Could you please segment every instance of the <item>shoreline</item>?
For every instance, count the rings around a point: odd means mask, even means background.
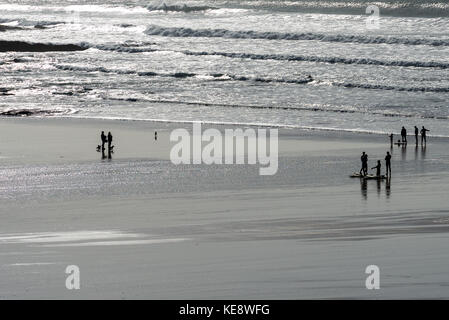
[[[141,119],[104,117],[100,118],[90,117],[64,116],[50,117],[40,117],[28,116],[24,117],[16,116],[0,116],[0,121],[28,120],[35,121],[66,121],[80,121],[104,123],[104,122],[119,123],[138,123],[151,125],[152,124],[157,127],[158,123],[162,127],[167,126],[174,127],[177,125],[192,125],[198,123],[207,127],[217,126],[222,129],[227,126],[230,127],[254,127],[283,130],[284,133],[291,132],[314,135],[315,132],[317,136],[337,135],[344,137],[358,136],[385,137],[386,142],[389,142],[388,133],[364,130],[360,130],[333,128],[324,128],[303,126],[281,125],[261,123],[248,123],[226,122],[204,121],[193,121],[154,119]],[[435,135],[428,134],[427,137],[440,141],[445,141],[449,142],[449,136]],[[395,138],[400,136],[400,132],[393,132]],[[414,138],[414,134],[407,134],[407,137]],[[415,146],[414,142],[410,142],[409,146]],[[419,143],[421,138],[419,134]]]

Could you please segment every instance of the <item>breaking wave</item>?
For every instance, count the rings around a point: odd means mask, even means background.
[[[151,5],[146,8],[150,11],[154,11],[175,12],[182,12],[186,13],[199,12],[209,10],[219,9],[218,8],[204,5],[198,6],[187,6],[186,4],[172,5],[168,5],[164,3],[160,5]]]
[[[287,12],[317,13],[326,14],[350,14],[359,15],[364,13],[367,6],[371,4],[378,6],[384,16],[413,17],[447,17],[449,14],[449,4],[440,0],[431,1],[409,0],[384,0],[380,1],[360,0],[349,1],[345,0],[326,0],[322,1],[318,0],[291,0],[287,1],[263,0],[247,0],[243,1],[237,0],[228,0],[226,4],[243,8]]]
[[[259,77],[224,74],[220,73],[204,74],[199,74],[187,72],[161,73],[150,71],[139,71],[116,69],[110,69],[103,67],[74,66],[72,65],[54,65],[58,69],[68,71],[91,72],[111,73],[120,74],[124,74],[141,76],[152,77],[168,77],[181,79],[192,78],[196,78],[204,80],[223,81],[228,81],[232,80],[237,81],[250,81],[266,83],[275,82],[280,83],[303,84],[313,81],[313,79],[306,77],[302,79],[267,78]]]
[[[413,45],[444,46],[449,46],[449,39],[413,38],[406,38],[377,36],[354,35],[311,33],[284,33],[274,32],[244,31],[235,31],[224,29],[195,29],[179,27],[164,27],[153,25],[149,25],[145,31],[146,35],[170,37],[199,37],[220,38],[243,39],[287,40],[313,40],[327,42],[354,43],[371,44],[390,44]]]
[[[325,82],[315,79],[311,76],[306,76],[303,78],[296,79],[282,78],[268,78],[257,76],[234,75],[221,73],[199,74],[188,72],[162,73],[151,71],[140,71],[116,69],[110,69],[103,67],[73,66],[74,65],[54,65],[57,69],[69,71],[111,73],[133,75],[151,77],[168,77],[181,79],[194,78],[201,80],[218,81],[250,81],[262,83],[306,84],[313,83],[317,85],[328,85],[346,88],[353,88],[375,90],[391,90],[405,92],[424,92],[449,93],[449,88],[445,87],[407,87],[391,86],[376,84],[350,83],[344,82]]]
[[[77,111],[73,109],[38,109],[16,108],[8,108],[10,109],[0,110],[0,116],[18,117],[39,116],[64,115],[68,115],[75,114]]]
[[[386,61],[367,58],[351,58],[331,57],[309,56],[288,55],[268,54],[237,53],[219,52],[200,52],[182,51],[183,54],[196,56],[215,55],[231,58],[235,58],[259,60],[270,60],[293,61],[297,61],[318,62],[336,64],[350,64],[373,65],[387,66],[410,67],[433,68],[449,69],[449,63],[438,62],[406,61]]]

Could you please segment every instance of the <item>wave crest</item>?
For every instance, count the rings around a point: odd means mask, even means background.
[[[144,32],[148,35],[153,36],[176,37],[199,37],[220,38],[243,39],[287,40],[311,40],[327,42],[353,43],[370,44],[389,44],[412,45],[445,46],[449,46],[449,39],[412,38],[387,37],[381,36],[350,35],[340,34],[304,33],[292,33],[266,32],[253,31],[249,30],[245,31],[235,31],[224,29],[195,29],[179,27],[163,27],[155,25],[150,25]]]

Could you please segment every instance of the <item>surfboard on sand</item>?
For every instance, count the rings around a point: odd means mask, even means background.
[[[363,175],[357,172],[355,172],[349,176],[352,178],[363,178]]]

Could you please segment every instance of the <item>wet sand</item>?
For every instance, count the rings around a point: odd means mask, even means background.
[[[173,165],[169,159],[169,133],[176,128],[192,129],[188,124],[72,119],[1,118],[0,126],[0,298],[129,299],[254,299],[355,298],[370,299],[449,298],[447,274],[449,224],[447,194],[449,179],[449,140],[431,138],[426,148],[393,147],[393,176],[390,183],[348,178],[351,173],[359,170],[361,150],[368,152],[370,168],[390,150],[387,136],[282,129],[279,133],[279,170],[275,176],[258,176],[259,165]],[[116,148],[112,160],[104,159],[95,151],[101,130],[112,131]],[[366,290],[364,269],[372,263],[380,267],[381,290]],[[81,290],[66,290],[65,267],[76,264],[81,270]],[[158,131],[158,141],[154,140],[154,131]]]

